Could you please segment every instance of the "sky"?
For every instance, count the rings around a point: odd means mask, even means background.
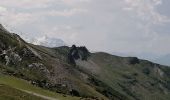
[[[155,55],[163,55],[170,54],[170,9],[170,0],[0,0],[0,23],[6,27],[12,32],[17,33],[21,35],[26,39],[33,38],[40,38],[44,36],[61,39],[68,45],[76,44],[85,46],[92,51],[103,51],[111,53],[134,54],[138,55],[142,54]]]

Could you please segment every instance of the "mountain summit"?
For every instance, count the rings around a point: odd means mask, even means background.
[[[35,93],[29,92],[35,90],[37,93],[39,89],[42,91],[38,92],[43,94],[41,95],[34,95],[32,98],[36,100],[34,96],[42,97],[48,99],[47,95],[59,98],[62,98],[62,100],[76,100],[80,99],[85,100],[170,100],[170,68],[166,66],[162,66],[158,64],[153,63],[146,60],[142,60],[135,57],[122,57],[111,55],[107,53],[101,52],[94,53],[90,53],[87,48],[83,47],[78,47],[74,46],[71,48],[66,46],[51,48],[46,47],[38,45],[34,45],[26,42],[19,36],[15,34],[10,33],[1,26],[0,31],[0,84],[7,85],[3,88],[9,89],[9,87],[16,89],[20,88],[20,94],[24,92],[33,94]],[[27,84],[31,85],[31,88],[27,89],[23,84]],[[4,98],[11,98],[13,94],[8,95]],[[71,64],[69,58],[75,61]],[[51,91],[50,93],[45,92],[45,90]],[[33,84],[36,89],[32,87]],[[6,92],[0,91],[4,94]],[[7,90],[7,94],[10,92]],[[54,93],[60,93],[58,95]],[[10,78],[10,80],[6,80]],[[45,97],[42,95],[46,95]]]
[[[63,40],[56,38],[52,38],[45,35],[45,36],[35,39],[34,39],[31,41],[30,42],[36,45],[40,45],[48,47],[56,47],[65,46],[66,44]]]

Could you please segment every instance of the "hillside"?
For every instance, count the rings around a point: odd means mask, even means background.
[[[30,84],[30,83],[26,81],[12,76],[2,75],[0,77],[0,100],[77,100],[81,99],[77,97],[72,97],[67,95],[63,96],[63,95],[52,92],[49,91],[41,88],[39,88]]]
[[[170,68],[168,67],[153,63],[145,60],[141,60],[135,57],[122,57],[116,56],[101,52],[95,53],[91,53],[84,47],[78,47],[74,46],[71,48],[66,46],[54,48],[49,48],[42,46],[38,46],[31,44],[27,43],[17,35],[6,31],[1,25],[0,32],[0,73],[3,75],[8,75],[13,76],[26,81],[26,82],[42,89],[42,90],[47,90],[58,93],[59,97],[63,95],[71,95],[76,97],[81,97],[84,99],[88,98],[94,100],[156,100],[170,100]],[[1,83],[10,86],[12,86],[6,83]],[[2,78],[0,78],[0,82],[3,82]],[[44,93],[43,95],[48,95],[48,93]],[[71,96],[67,98],[71,99],[73,98]],[[72,55],[74,52],[74,56]]]

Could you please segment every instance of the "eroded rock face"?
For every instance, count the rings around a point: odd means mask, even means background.
[[[33,63],[27,66],[30,67],[28,68],[40,70],[42,72],[50,74],[48,73],[50,73],[48,69],[43,65],[45,64],[39,63]]]
[[[0,56],[2,60],[4,60],[6,65],[9,65],[11,63],[12,64],[16,64],[22,61],[22,59],[18,53],[13,51],[15,50],[15,48],[11,48],[11,46],[9,49],[5,50],[1,50],[1,52]]]
[[[74,45],[73,45],[70,50],[68,54],[68,62],[71,64],[77,65],[76,64],[75,60],[80,60],[78,59],[85,61],[83,60],[87,60],[90,55],[90,53],[86,47],[77,47]]]
[[[11,62],[14,64],[16,64],[22,61],[22,58],[19,56],[20,55],[14,52],[12,52],[10,56]]]
[[[11,64],[16,65],[26,58],[28,59],[29,58],[37,58],[41,59],[41,56],[37,54],[35,50],[33,53],[33,49],[29,50],[31,49],[26,47],[25,48],[21,49],[21,48],[13,47],[9,46],[7,49],[4,43],[0,41],[0,57],[1,61],[5,63],[5,65],[7,65]],[[22,50],[19,51],[18,53],[18,49],[20,49]]]
[[[17,53],[13,52],[12,52],[9,54],[5,55],[5,57],[6,65],[7,65],[11,63],[12,64],[16,64],[22,61],[22,59]]]

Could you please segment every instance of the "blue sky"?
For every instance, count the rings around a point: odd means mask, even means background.
[[[49,37],[58,38],[63,40],[69,45],[75,44],[87,46],[90,50],[95,51],[117,52],[121,53],[130,54],[151,54],[162,55],[170,53],[170,11],[169,0],[0,0],[0,23],[4,24],[10,31],[22,34],[23,37],[27,38],[40,38],[46,35]]]

